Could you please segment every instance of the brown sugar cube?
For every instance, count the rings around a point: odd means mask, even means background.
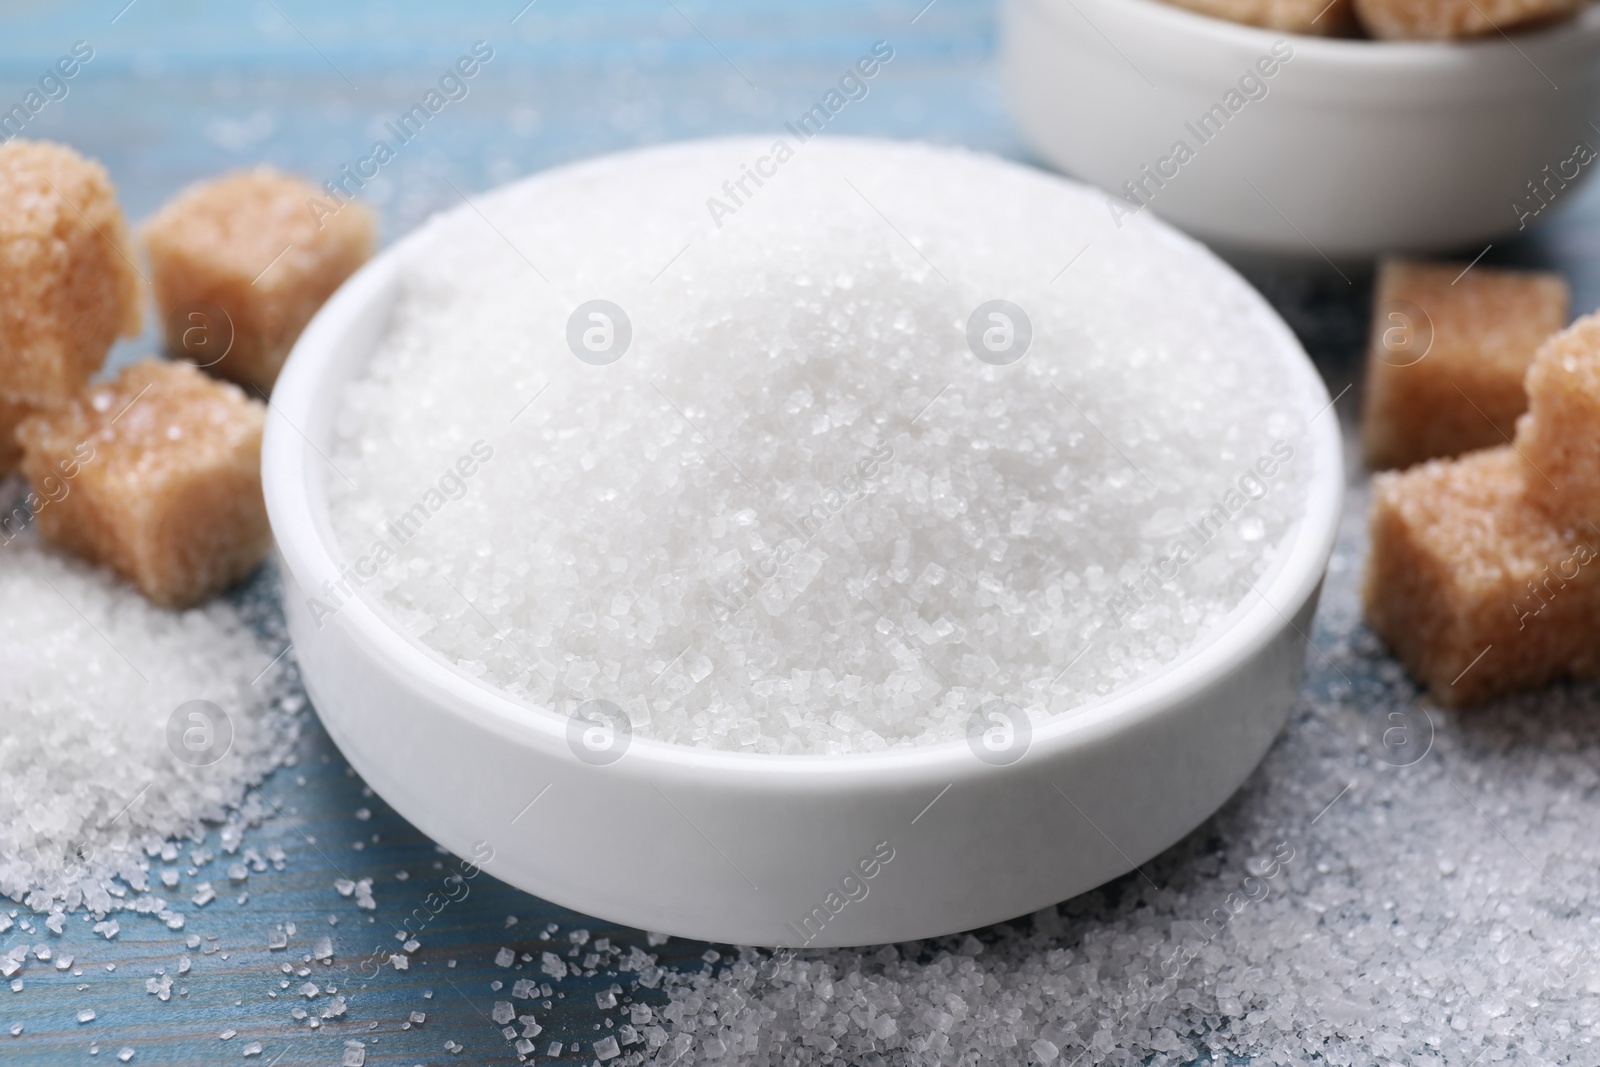
[[[141,328],[141,287],[129,257],[127,227],[105,168],[66,147],[46,142],[12,140],[0,145],[0,396],[41,406],[61,404],[80,391],[100,367],[117,336],[135,336]]]
[[[1581,9],[1587,0],[1353,0],[1356,16],[1362,28],[1372,37],[1383,39],[1453,39],[1496,33],[1531,22],[1567,16]]]
[[[1376,476],[1370,522],[1371,544],[1363,594],[1367,620],[1441,705],[1463,705],[1567,677],[1579,678],[1600,675],[1600,528],[1558,524],[1525,497],[1529,481],[1539,477],[1513,448],[1505,446]]]
[[[1582,8],[1585,0],[1354,0],[1355,12],[1362,27],[1373,37],[1385,39],[1450,39],[1496,33],[1528,22],[1568,15]]]
[[[365,205],[347,201],[336,209],[310,182],[266,168],[259,168],[192,185],[169,202],[143,227],[142,236],[153,272],[153,285],[170,352],[219,376],[269,392],[294,341],[319,307],[343,281],[370,257],[374,240],[374,215]]]
[[[193,605],[247,575],[271,545],[260,477],[260,448],[266,408],[235,386],[217,381],[184,363],[146,360],[127,367],[113,382],[98,384],[68,406],[25,418],[17,433],[25,451],[21,469],[38,494],[52,500],[36,514],[41,537],[121,573],[155,603],[177,607]]]
[[[1355,28],[1351,0],[1233,0],[1169,0],[1175,4],[1206,15],[1245,24],[1309,35],[1338,35],[1350,33]]]
[[[1362,441],[1368,466],[1377,469],[1404,467],[1428,459],[1501,445],[1512,439],[1517,417],[1528,408],[1523,379],[1540,343],[1567,323],[1569,295],[1565,281],[1557,274],[1391,259],[1381,263],[1376,281],[1367,359]]]
[[[34,410],[30,406],[0,398],[0,478],[8,475],[15,470],[21,458],[22,450],[15,438],[15,430],[19,423]]]
[[[1525,381],[1531,409],[1518,423],[1517,445],[1537,473],[1530,480],[1530,492],[1551,515],[1584,528],[1590,522],[1600,526],[1600,312],[1583,317],[1567,329],[1544,342],[1530,367]]]

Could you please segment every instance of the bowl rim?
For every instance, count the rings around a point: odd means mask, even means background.
[[[1589,4],[1558,21],[1521,28],[1513,27],[1511,33],[1450,40],[1402,40],[1319,36],[1241,23],[1182,7],[1169,0],[1014,0],[1040,7],[1055,15],[1082,5],[1094,5],[1130,20],[1152,24],[1170,32],[1215,43],[1233,45],[1246,44],[1265,53],[1275,41],[1289,39],[1297,56],[1356,71],[1394,70],[1434,72],[1469,70],[1483,52],[1523,53],[1525,49],[1543,50],[1561,48],[1576,40],[1600,39],[1600,5]]]
[[[1337,536],[1344,499],[1343,438],[1333,396],[1293,332],[1258,291],[1204,245],[1159,220],[1136,220],[1210,259],[1238,286],[1251,314],[1301,379],[1306,403],[1320,405],[1308,418],[1304,443],[1311,459],[1303,512],[1284,535],[1277,558],[1221,623],[1179,658],[1149,675],[1067,712],[1031,721],[1032,740],[1019,764],[1052,759],[1171,712],[1225,680],[1280,635],[1319,588]],[[338,577],[345,554],[329,522],[325,469],[319,479],[300,476],[327,459],[308,434],[308,420],[329,388],[322,383],[352,324],[373,302],[393,299],[400,285],[400,262],[438,220],[473,210],[465,203],[435,216],[361,266],[321,308],[297,340],[271,395],[262,448],[263,490],[281,562],[303,587],[320,588],[305,575]],[[429,692],[442,712],[587,769],[566,745],[567,717],[469,675],[403,628],[386,606],[359,584],[326,623],[340,628],[410,690]],[[870,753],[777,755],[690,746],[633,734],[624,759],[596,769],[603,773],[697,772],[769,787],[782,780],[799,786],[838,779],[872,778],[890,786],[947,782],[1010,769],[978,761],[962,738]],[[738,138],[713,138],[626,150],[549,168],[477,195],[486,195],[598,162]],[[1092,186],[984,153],[973,154],[1094,192]],[[335,397],[324,431],[330,432],[343,402]],[[842,141],[911,144],[870,138],[831,138]],[[370,351],[355,361],[363,367]]]

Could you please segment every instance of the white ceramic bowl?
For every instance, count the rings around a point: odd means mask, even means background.
[[[308,690],[332,738],[372,787],[422,831],[511,884],[575,910],[641,928],[718,942],[791,947],[893,942],[957,932],[1029,912],[1099,885],[1174,843],[1210,815],[1255,767],[1282,726],[1295,694],[1320,581],[1333,544],[1343,488],[1340,436],[1321,381],[1292,334],[1262,299],[1237,282],[1265,334],[1307,384],[1309,479],[1307,512],[1286,536],[1286,551],[1220,633],[1164,673],[1064,717],[1038,724],[1021,759],[1005,767],[984,762],[962,741],[878,754],[792,757],[700,750],[634,736],[623,758],[602,766],[580,760],[569,743],[568,721],[471,678],[395,625],[382,604],[359,596],[320,620],[307,598],[338,578],[344,557],[333,532],[325,489],[334,422],[345,384],[361,375],[397,301],[403,243],[373,261],[341,287],[301,336],[275,389],[263,450],[266,499],[282,558],[288,624]]]
[[[1028,141],[1050,163],[1107,191],[1122,192],[1125,183],[1145,180],[1153,212],[1221,248],[1339,259],[1395,251],[1469,250],[1549,219],[1597,166],[1571,162],[1578,141],[1600,147],[1600,135],[1590,124],[1600,87],[1600,6],[1550,28],[1459,43],[1322,39],[1263,30],[1193,13],[1157,0],[1003,0],[1003,64],[1013,110]],[[1192,126],[1248,73],[1255,73],[1267,95],[1246,102],[1202,142]],[[1252,69],[1276,45],[1293,53],[1269,78]],[[1557,174],[1543,210],[1527,184],[1546,181],[1545,166]],[[1165,160],[1173,176],[1159,187],[1141,173]],[[1179,165],[1173,157],[1177,141],[1186,141],[1194,157]]]

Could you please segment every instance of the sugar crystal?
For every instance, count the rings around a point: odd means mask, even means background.
[[[683,744],[766,753],[869,752],[960,738],[985,701],[1003,697],[1034,717],[1070,711],[1150,675],[1215,633],[1273,564],[1310,481],[1304,421],[1323,402],[1283,353],[1282,333],[1257,295],[1203,249],[1146,219],[1115,229],[1100,194],[1029,169],[950,149],[847,140],[815,141],[726,228],[708,229],[704,196],[762,144],[733,140],[674,146],[565,168],[480,198],[493,230],[470,208],[436,218],[407,250],[398,308],[362,379],[346,388],[331,459],[347,477],[326,480],[334,526],[353,566],[402,626],[477,677],[564,716],[589,699],[614,702],[638,733]],[[629,321],[633,341],[614,363],[596,367],[566,337],[625,325],[572,303],[602,292]],[[1031,348],[1007,366],[979,357],[1020,340],[1021,320],[988,307],[998,293],[1030,323]],[[562,284],[544,284],[506,246],[546,250]],[[1096,264],[1052,288],[1063,258],[1089,242]]]
[[[19,538],[0,549],[0,731],[7,743],[0,747],[0,892],[42,910],[53,903],[102,913],[127,905],[110,891],[118,874],[136,888],[145,886],[143,847],[199,834],[205,820],[222,820],[285,752],[289,726],[271,707],[272,677],[251,685],[273,658],[233,606],[222,601],[184,612],[160,610],[110,575]],[[170,727],[181,706],[200,700],[228,719],[232,737],[227,752],[206,766],[181,763],[170,746],[191,719]],[[94,923],[94,932],[113,939],[120,928],[114,919]],[[176,929],[183,921],[175,912],[160,916]]]

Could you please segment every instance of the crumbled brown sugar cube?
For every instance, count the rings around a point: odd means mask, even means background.
[[[1580,9],[1585,0],[1354,0],[1356,14],[1363,28],[1373,37],[1384,39],[1450,39],[1496,33],[1533,21],[1568,15]]]
[[[1600,527],[1574,527],[1554,521],[1526,498],[1529,480],[1539,477],[1511,446],[1503,446],[1452,460],[1434,460],[1404,472],[1380,474],[1374,479],[1370,551],[1363,594],[1368,622],[1441,705],[1463,705],[1566,677],[1590,677],[1600,673]]]
[[[322,191],[302,179],[263,167],[192,185],[163,207],[141,230],[153,272],[153,285],[170,352],[219,376],[268,392],[293,344],[318,307],[371,255],[375,227],[372,211],[351,201],[332,212]],[[312,200],[325,206],[313,211]]]
[[[213,380],[184,363],[147,360],[128,367],[112,382],[97,385],[67,406],[25,418],[17,433],[24,450],[22,469],[37,493],[52,500],[35,517],[42,538],[110,567],[134,582],[151,601],[168,606],[188,606],[224,589],[251,571],[271,545],[258,468],[266,406],[245,396],[238,387]]]
[[[1244,24],[1310,35],[1335,35],[1347,33],[1355,27],[1351,0],[1236,0],[1169,0],[1175,4],[1206,15]]]
[[[1530,481],[1530,489],[1548,513],[1566,522],[1583,526],[1590,522],[1600,525],[1600,312],[1584,317],[1542,345],[1525,378],[1531,409],[1518,423],[1517,445],[1538,473]]]
[[[130,259],[127,229],[105,168],[62,145],[18,139],[0,145],[0,396],[45,407],[62,403],[80,391],[102,364],[116,337],[137,335],[141,325],[141,286]]]
[[[1558,274],[1504,270],[1456,263],[1430,263],[1391,258],[1381,263],[1375,285],[1366,372],[1363,439],[1366,462],[1374,469],[1404,467],[1429,459],[1502,445],[1511,439],[1518,416],[1528,407],[1523,379],[1541,342],[1567,324],[1569,291]]]
[[[33,410],[30,406],[0,398],[0,477],[4,477],[16,469],[22,454],[21,446],[15,441],[15,430],[19,423]]]

